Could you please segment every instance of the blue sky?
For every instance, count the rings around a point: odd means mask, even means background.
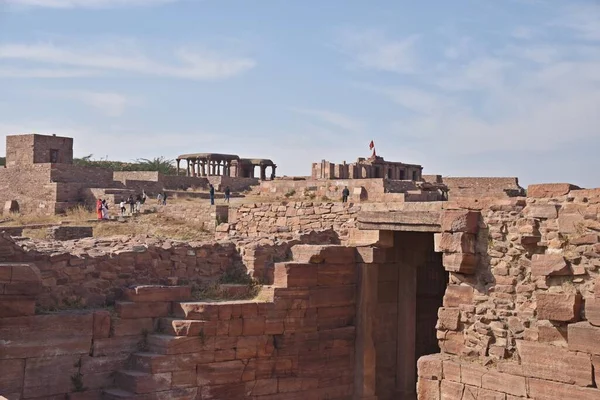
[[[368,143],[374,139],[378,153],[389,160],[423,164],[426,173],[448,176],[519,176],[521,183],[565,182],[600,188],[600,1],[501,0],[495,1],[467,0],[446,1],[354,0],[0,0],[0,135],[34,132],[75,137],[75,155],[124,160],[198,152],[234,153],[246,157],[272,158],[279,166],[278,175],[309,175],[311,162],[326,159],[339,162],[369,155]]]

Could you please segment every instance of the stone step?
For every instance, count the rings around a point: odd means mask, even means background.
[[[214,352],[210,351],[204,351],[199,353],[195,353],[167,355],[145,352],[139,352],[131,355],[130,369],[142,372],[150,373],[154,374],[158,373],[184,371],[194,370],[198,364],[202,364],[209,363],[214,361]]]
[[[192,298],[191,293],[191,286],[168,286],[146,285],[139,285],[124,290],[124,300],[134,302],[169,302],[190,300]]]
[[[171,303],[163,301],[161,302],[141,302],[121,301],[117,301],[115,305],[115,310],[118,316],[123,319],[152,318],[167,317],[171,311]]]
[[[168,355],[190,353],[198,353],[212,348],[214,344],[214,337],[207,337],[200,335],[192,337],[180,336],[175,336],[160,334],[153,334],[147,336],[147,351],[161,355]]]
[[[115,384],[118,388],[132,393],[139,394],[150,393],[167,390],[171,388],[171,373],[160,373],[152,374],[144,372],[131,370],[121,370],[116,374]]]
[[[112,388],[103,390],[103,399],[108,400],[120,400],[124,399],[133,400],[196,400],[198,393],[198,388],[179,388],[144,394],[137,394],[116,388]]]
[[[216,336],[217,325],[216,321],[193,320],[189,319],[167,318],[160,318],[159,323],[159,329],[161,333],[174,336],[198,336],[202,334],[208,336]]]

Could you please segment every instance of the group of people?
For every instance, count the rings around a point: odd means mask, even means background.
[[[135,198],[131,195],[126,199],[122,199],[119,204],[120,210],[120,215],[125,216],[127,212],[127,205],[129,205],[129,214],[131,215],[141,212],[142,206],[145,202],[147,198],[145,191],[141,192],[143,193],[137,195]],[[99,220],[105,220],[109,219],[108,211],[109,209],[108,202],[104,199],[97,199],[96,206],[97,216]]]

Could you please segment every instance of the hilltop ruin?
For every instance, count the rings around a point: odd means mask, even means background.
[[[213,225],[214,241],[200,243],[145,237],[123,237],[44,241],[12,236],[5,230],[0,239],[0,395],[10,399],[244,399],[267,400],[320,399],[403,400],[480,399],[597,400],[600,393],[600,189],[583,189],[567,183],[530,185],[526,193],[515,178],[450,178],[419,173],[415,180],[401,180],[399,171],[381,169],[372,176],[345,178],[334,165],[320,163],[334,175],[254,180],[253,190],[261,201],[214,206],[192,202],[166,211],[187,219],[219,209],[223,218]],[[53,163],[37,165],[35,155],[0,171],[0,179],[12,188],[3,200],[16,200],[23,211],[40,208],[12,184],[35,170],[71,177],[80,170]],[[234,270],[259,283],[259,295],[240,300],[211,301],[197,298],[196,286],[232,275]],[[158,185],[216,179],[234,185],[240,177],[225,163],[224,176],[213,175],[192,162],[188,176],[162,177],[152,183]],[[112,178],[113,190],[129,190],[141,180]],[[50,185],[77,188],[80,195],[89,189],[65,178]],[[339,201],[340,186],[352,189],[349,203]],[[245,285],[225,285],[229,291],[244,290]],[[68,160],[72,155],[59,152],[54,160]]]

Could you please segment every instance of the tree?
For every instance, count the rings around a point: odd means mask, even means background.
[[[161,156],[151,159],[137,159],[136,163],[140,168],[140,170],[149,171],[157,171],[165,175],[172,175],[176,173],[176,169],[174,165],[174,161]]]

